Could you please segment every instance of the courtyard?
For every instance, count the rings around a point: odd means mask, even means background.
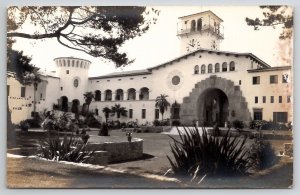
[[[143,157],[135,160],[111,163],[104,167],[95,165],[87,166],[78,166],[76,163],[70,164],[47,161],[32,157],[19,158],[17,155],[29,156],[34,154],[34,148],[43,136],[42,130],[37,130],[26,133],[17,132],[17,147],[8,149],[9,154],[7,159],[8,173],[8,187],[27,187],[50,188],[54,187],[71,188],[83,188],[87,187],[98,188],[180,188],[184,187],[211,188],[269,188],[279,188],[290,187],[292,183],[291,177],[293,169],[292,159],[283,156],[277,164],[250,177],[218,179],[205,179],[201,185],[197,185],[189,183],[180,183],[175,179],[164,175],[170,168],[170,164],[166,156],[172,156],[170,148],[171,137],[164,133],[134,133],[132,137],[143,139]],[[126,132],[119,130],[111,130],[109,137],[98,136],[98,130],[93,130],[88,132],[91,138],[103,141],[126,138]],[[283,144],[291,142],[291,140],[269,140],[277,153],[283,149]],[[281,134],[288,134],[291,132],[284,131],[276,133]],[[248,139],[247,144],[251,144],[254,140]],[[170,135],[173,137],[178,138],[178,135]]]

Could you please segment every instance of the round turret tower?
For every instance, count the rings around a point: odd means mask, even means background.
[[[59,103],[64,111],[72,111],[73,104],[80,105],[84,104],[84,98],[83,93],[87,92],[88,78],[88,73],[91,62],[87,60],[73,57],[60,57],[54,59],[55,63],[57,67],[57,75],[60,79],[60,86],[58,86],[60,89],[60,99]]]

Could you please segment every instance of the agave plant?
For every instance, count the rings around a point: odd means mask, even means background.
[[[81,162],[80,163],[86,162],[89,159],[94,155],[94,151],[92,151],[86,150],[86,147],[87,143],[83,143],[78,137],[70,136],[71,137],[65,136],[61,139],[58,135],[53,137],[48,137],[47,139],[40,141],[38,148],[39,154],[38,156],[51,160],[58,161]]]
[[[224,137],[219,137],[209,136],[204,128],[202,128],[202,136],[200,133],[198,128],[184,128],[184,134],[178,130],[180,139],[178,140],[170,136],[173,140],[173,144],[170,144],[172,153],[174,157],[173,161],[168,155],[167,157],[172,167],[173,173],[183,176],[188,176],[192,177],[192,180],[200,179],[206,176],[226,176],[246,174],[251,165],[251,164],[247,156],[247,150],[245,149],[246,137],[239,141],[237,137],[231,138],[228,130]]]

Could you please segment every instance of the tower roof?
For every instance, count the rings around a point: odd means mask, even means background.
[[[217,18],[222,22],[224,21],[213,12],[211,10],[207,10],[207,11],[200,12],[188,15],[179,17],[179,19],[182,19],[196,15],[201,15],[208,14],[209,13],[213,15]]]

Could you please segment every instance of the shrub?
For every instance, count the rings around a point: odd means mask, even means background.
[[[20,122],[19,127],[22,131],[28,131],[28,130],[30,126],[28,122],[26,121],[28,120],[24,120]]]
[[[170,136],[174,142],[171,146],[171,151],[174,157],[174,162],[168,155],[167,157],[175,174],[183,176],[191,176],[193,179],[200,178],[206,175],[211,176],[225,176],[246,174],[250,165],[247,157],[246,156],[247,152],[245,149],[246,138],[242,139],[242,141],[238,141],[237,137],[231,138],[228,130],[225,136],[220,138],[212,136],[209,136],[204,128],[202,128],[202,136],[199,129],[195,128],[192,129],[188,128],[184,128],[184,133],[182,133],[178,130],[180,141]]]
[[[81,163],[85,162],[89,159],[94,155],[94,151],[90,151],[86,150],[86,144],[88,143],[84,143],[78,138],[73,136],[69,137],[65,136],[61,139],[58,135],[54,137],[49,137],[49,138],[45,140],[41,140],[38,147],[39,155],[37,156],[51,160],[58,161],[80,162]]]
[[[156,119],[153,121],[153,126],[160,126],[160,121]]]
[[[179,120],[176,120],[172,121],[172,126],[180,126],[181,124]]]
[[[261,135],[257,138],[255,138],[254,143],[251,145],[248,156],[252,164],[254,169],[264,169],[269,167],[273,165],[277,162],[278,159],[272,146],[269,141],[264,140],[262,135]]]
[[[86,114],[86,117],[84,121],[84,122],[87,126],[95,128],[99,128],[101,125],[101,123],[95,118],[93,113],[89,112]]]
[[[254,120],[250,122],[250,127],[251,129],[264,130],[288,130],[290,129],[289,125],[290,124],[286,125],[283,123],[276,123],[272,121],[258,120]]]
[[[244,128],[244,124],[243,121],[238,120],[234,120],[232,123],[232,126],[236,129],[243,129]]]
[[[126,122],[122,122],[120,125],[121,128],[126,128],[127,126]]]

